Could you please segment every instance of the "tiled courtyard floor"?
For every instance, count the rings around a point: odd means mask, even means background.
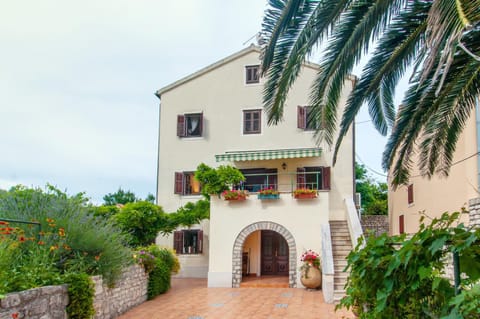
[[[272,319],[299,318],[303,319],[326,318],[355,318],[352,314],[344,310],[335,312],[334,305],[324,303],[321,291],[308,291],[304,289],[276,288],[207,288],[207,283],[205,279],[172,279],[172,287],[169,292],[139,306],[119,317],[121,319],[217,319],[234,319],[245,318]]]

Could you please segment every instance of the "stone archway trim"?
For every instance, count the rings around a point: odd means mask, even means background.
[[[289,250],[289,287],[295,289],[296,285],[297,272],[296,267],[297,251],[294,238],[290,232],[286,228],[279,224],[268,221],[264,221],[251,224],[243,229],[236,238],[233,248],[232,271],[232,288],[239,288],[242,278],[242,252],[245,239],[252,233],[259,230],[269,230],[274,231],[282,235],[288,244]]]

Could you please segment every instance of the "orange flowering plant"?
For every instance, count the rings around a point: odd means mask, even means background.
[[[262,188],[259,193],[259,194],[264,195],[278,195],[279,193],[279,191],[278,190],[273,188],[274,187],[268,187],[266,188]]]

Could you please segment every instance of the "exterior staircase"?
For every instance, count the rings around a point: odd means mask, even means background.
[[[352,249],[351,239],[348,227],[347,221],[329,221],[332,240],[332,248],[334,264],[334,302],[337,303],[345,294],[344,287],[348,277],[348,273],[343,271],[347,265],[347,261],[346,258]]]

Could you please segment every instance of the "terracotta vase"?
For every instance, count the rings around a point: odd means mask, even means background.
[[[302,270],[301,275],[301,282],[304,287],[311,289],[316,289],[320,287],[322,282],[322,275],[320,269],[317,268],[312,265],[311,265],[306,269]]]

